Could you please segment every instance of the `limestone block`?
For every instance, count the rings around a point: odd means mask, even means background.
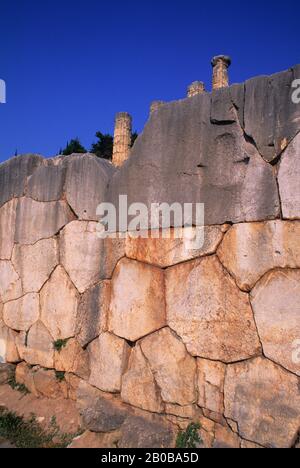
[[[41,291],[40,297],[41,307],[41,319],[53,337],[55,341],[61,339],[67,339],[75,336],[77,311],[79,300],[79,295],[62,266],[58,266],[50,278]]]
[[[25,189],[28,177],[30,176],[39,165],[43,163],[43,158],[37,155],[30,154],[24,155],[13,158],[1,164],[0,165],[0,206],[4,205],[7,202],[14,198],[22,197],[25,193]]]
[[[103,332],[107,331],[107,324],[111,292],[111,285],[110,281],[103,281],[90,289],[85,293],[81,297],[78,310],[78,314],[76,324],[76,335],[78,340],[82,347],[84,347],[98,337]]]
[[[16,222],[15,242],[26,245],[33,244],[42,239],[46,239],[52,237],[58,233],[63,227],[74,219],[74,215],[66,203],[63,201],[44,203],[35,201],[29,198],[21,198],[18,203],[17,207]]]
[[[77,394],[79,386],[81,382],[81,379],[75,375],[67,373],[65,375],[65,380],[67,384],[68,390],[68,398],[74,401],[78,400],[77,399]]]
[[[236,449],[240,448],[240,440],[237,434],[233,433],[230,429],[217,424],[215,430],[215,440],[213,446],[214,449]]]
[[[215,362],[202,359],[197,359],[198,375],[198,405],[202,408],[208,409],[210,411],[220,414],[224,414],[224,385],[226,366],[219,362]]]
[[[6,303],[3,308],[3,319],[6,325],[12,329],[18,331],[28,331],[33,324],[39,320],[40,312],[40,303],[38,294],[28,294],[17,300]]]
[[[143,354],[139,345],[137,345],[133,350],[130,357],[128,368],[122,379],[122,386],[121,397],[123,401],[131,405],[153,413],[163,413],[164,408],[159,389],[156,383],[149,364]]]
[[[137,238],[133,237],[128,234],[126,241],[126,256],[129,258],[163,268],[175,265],[183,262],[215,253],[220,243],[227,228],[226,226],[201,227],[205,244],[199,249],[195,249],[191,243],[189,237],[184,237],[184,233],[182,229],[171,230],[171,238],[163,238],[163,233],[156,231],[157,238],[152,237],[146,238],[141,237]],[[191,233],[189,228],[189,235],[196,235],[196,228],[193,228]],[[182,233],[181,238],[176,238],[178,233]]]
[[[14,268],[12,263],[9,261],[0,261],[0,299],[4,302],[10,301],[22,297],[22,289],[21,280]]]
[[[225,380],[225,416],[238,423],[240,436],[245,439],[266,447],[275,448],[290,448],[293,444],[299,431],[300,411],[299,378],[289,373],[273,363],[263,358],[257,358],[250,361],[229,365]]]
[[[121,391],[121,382],[122,376],[126,370],[130,353],[130,348],[126,341],[115,336],[109,333],[104,333],[97,339],[90,344],[88,348],[90,359],[91,372],[89,382],[92,385],[105,392],[113,393],[117,393]]]
[[[300,219],[300,188],[299,184],[300,170],[300,132],[283,153],[279,167],[278,178],[282,207],[283,217],[287,219]]]
[[[39,241],[33,245],[24,245],[16,244],[13,251],[12,262],[16,271],[21,279],[23,294],[34,292],[39,292],[42,287],[58,264],[59,260],[58,256],[59,256],[57,243],[56,239],[46,239]]]
[[[39,394],[35,386],[32,368],[27,364],[25,362],[21,362],[21,363],[17,365],[15,374],[16,382],[20,385],[24,385],[29,392],[34,395],[38,397],[40,395]]]
[[[84,379],[89,379],[89,357],[87,351],[83,350],[79,343],[74,339],[70,339],[64,347],[59,351],[55,351],[55,370],[63,372],[72,373]]]
[[[18,337],[17,333],[5,326],[4,322],[0,320],[0,363],[16,363],[20,361],[20,357],[17,349],[16,342]]]
[[[261,354],[261,348],[248,295],[239,290],[230,276],[223,268],[216,257],[208,257],[203,259],[193,261],[189,263],[173,267],[167,270],[166,277],[167,317],[168,324],[182,339],[191,354],[202,358],[221,361],[225,363],[237,361]]]
[[[67,201],[80,220],[90,220],[97,221],[99,216],[95,215],[99,204],[106,201],[105,197],[108,183],[114,171],[112,164],[105,160],[98,158],[90,154],[85,155],[72,155],[68,160],[66,183],[65,188]]]
[[[54,339],[41,321],[40,321],[33,325],[28,334],[21,332],[17,339],[17,348],[20,355],[21,359],[32,365],[39,365],[46,368],[54,368]]]
[[[62,199],[68,161],[68,158],[58,157],[49,160],[45,160],[35,171],[28,181],[27,196],[39,202],[46,202],[57,201]]]
[[[163,417],[156,415],[145,415],[144,417],[132,415],[127,418],[122,428],[122,436],[118,444],[119,448],[133,449],[146,448],[173,448],[175,445],[176,434],[172,426],[164,421]]]
[[[4,205],[0,210],[0,260],[11,260],[12,252],[14,244],[15,231],[16,215],[16,211],[17,201],[18,200],[14,199]]]
[[[163,271],[157,268],[126,259],[124,259],[119,262],[114,273],[112,284],[112,291],[109,322],[109,330],[116,335],[133,342],[165,326],[166,325],[165,310],[164,285],[164,275]]]
[[[251,300],[259,335],[264,349],[264,355],[294,373],[300,376],[300,274],[300,270],[270,271],[257,285],[252,292],[251,296]]]
[[[58,380],[54,370],[40,369],[36,369],[33,373],[33,378],[35,387],[38,393],[44,397],[51,399],[59,399],[68,397],[67,386],[66,382]]]
[[[182,405],[183,406],[193,404],[196,400],[196,390],[195,386],[196,376],[196,361],[188,354],[184,345],[169,328],[165,328],[147,337],[140,342],[141,349],[148,362],[153,373],[157,384],[161,391],[162,400],[167,403]]]
[[[261,277],[270,270],[277,268],[300,268],[300,246],[299,242],[300,230],[300,222],[279,221],[240,224],[232,227],[226,235],[218,251],[219,258],[223,264],[235,279],[241,290],[250,291]]]

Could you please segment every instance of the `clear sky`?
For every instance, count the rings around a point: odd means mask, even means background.
[[[288,0],[281,2],[265,0],[239,1],[151,0],[0,0],[0,78],[7,82],[7,104],[0,106],[0,162],[16,153],[36,152],[48,156],[55,155],[68,139],[78,136],[87,148],[93,142],[95,131],[112,132],[115,112],[128,111],[133,115],[135,130],[141,131],[147,119],[151,100],[174,100],[185,96],[187,85],[196,80],[204,80],[209,90],[211,85],[211,57],[217,54],[230,54],[233,62],[230,72],[231,82],[241,82],[253,76],[280,71],[300,62],[300,1]]]

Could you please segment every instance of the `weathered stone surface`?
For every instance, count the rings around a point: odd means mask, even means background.
[[[286,146],[296,135],[300,131],[299,116],[299,108],[294,103],[292,99],[292,93],[296,90],[291,86],[294,79],[293,69],[285,72],[275,74],[271,76],[264,76],[251,79],[245,83],[245,131],[247,135],[253,139],[261,154],[266,161],[273,161],[284,150]]]
[[[39,365],[46,368],[54,368],[54,339],[41,321],[40,321],[33,325],[28,334],[28,336],[25,332],[21,332],[17,340],[17,348],[20,355],[21,359],[32,365]]]
[[[116,393],[120,392],[121,388],[121,382],[122,376],[127,367],[130,351],[130,347],[126,342],[126,341],[109,333],[103,333],[100,337],[91,343],[88,348],[90,359],[91,372],[89,382],[92,385],[105,392]]]
[[[168,325],[180,336],[192,355],[212,360],[217,360],[227,363],[249,358],[260,354],[261,348],[248,295],[239,291],[229,274],[224,270],[216,257],[209,257],[167,269],[166,278],[167,316]]]
[[[16,219],[16,223],[15,242],[22,244],[33,244],[40,240],[52,237],[56,234],[67,224],[74,219],[74,215],[66,203],[63,201],[44,203],[35,201],[29,198],[22,198],[18,200]]]
[[[153,413],[160,413],[164,411],[164,406],[161,397],[159,388],[155,381],[154,377],[149,364],[143,354],[139,345],[137,345],[133,350],[131,354],[128,366],[128,369],[122,379],[122,386],[121,397],[123,401],[131,405]]]
[[[222,363],[199,359],[197,360],[198,372],[198,405],[202,408],[208,409],[210,411],[220,414],[224,414],[224,385],[226,366]]]
[[[300,230],[300,222],[291,222],[278,220],[262,223],[247,223],[234,226],[227,233],[218,251],[219,258],[223,264],[235,279],[239,287],[243,290],[250,291],[261,277],[270,270],[277,268],[300,268],[300,246],[299,242]]]
[[[43,164],[38,167],[28,181],[27,196],[37,201],[44,202],[57,201],[62,198],[68,160],[67,158],[58,157],[48,160],[44,160]]]
[[[211,95],[203,94],[193,98],[166,104],[152,115],[143,132],[135,143],[129,160],[112,178],[108,193],[108,200],[118,207],[119,194],[128,194],[128,205],[137,202],[146,204],[150,213],[151,203],[205,203],[205,225],[215,225],[230,222],[234,223],[276,218],[280,215],[278,193],[276,179],[271,166],[263,160],[254,146],[246,141],[239,123],[235,122],[231,125],[214,125],[210,120]],[[222,91],[220,95],[227,99],[227,91]]]
[[[233,123],[237,121],[237,114],[232,101],[230,90],[230,87],[225,89],[217,89],[212,91],[211,98],[211,122],[214,124],[226,124]]]
[[[15,374],[15,366],[10,364],[1,364],[0,362],[0,385],[6,384]]]
[[[106,201],[105,196],[108,183],[114,171],[112,164],[105,160],[96,157],[90,154],[84,155],[73,155],[69,157],[68,161],[66,183],[65,188],[67,200],[69,204],[80,219],[85,220],[91,220],[98,221],[96,211],[99,204]]]
[[[252,305],[259,334],[263,347],[265,356],[300,376],[300,362],[297,356],[297,349],[300,351],[300,270],[288,270],[284,271],[273,271],[269,273],[260,281],[252,292],[251,297]]]
[[[247,441],[241,440],[241,449],[263,449],[263,447],[262,447],[257,444],[252,443]]]
[[[115,431],[121,427],[128,415],[127,407],[126,408],[116,400],[105,395],[97,389],[92,387],[84,381],[79,384],[77,399],[77,405],[82,419],[83,425],[85,428],[93,432],[102,433]]]
[[[53,337],[55,341],[61,339],[67,339],[75,336],[77,311],[79,300],[79,295],[62,266],[58,266],[50,278],[43,288],[40,295],[41,311],[41,319]]]
[[[132,415],[127,418],[122,428],[122,437],[119,442],[118,446],[121,448],[132,448],[136,449],[143,448],[171,448],[175,446],[175,441],[176,435],[172,427],[165,422],[162,417],[154,415],[142,417]]]
[[[27,179],[43,161],[43,158],[37,155],[29,154],[16,157],[4,163],[0,164],[0,206],[14,198],[20,197],[24,196]]]
[[[68,397],[67,386],[65,381],[59,381],[57,378],[54,370],[41,369],[37,369],[33,371],[33,378],[35,387],[38,393],[43,396],[50,399],[55,399],[66,398]]]
[[[226,226],[213,226],[209,227],[201,228],[203,233],[204,243],[203,247],[199,249],[193,248],[189,237],[184,237],[184,233],[182,229],[176,229],[171,231],[172,239],[164,239],[162,234],[157,231],[158,238],[150,237],[152,238],[134,238],[128,234],[126,241],[126,256],[129,258],[154,265],[159,267],[164,268],[183,262],[215,253],[220,243],[227,228]],[[193,228],[192,232],[196,234],[196,228]],[[177,238],[175,237],[182,234],[183,237]],[[192,235],[189,229],[188,233]]]
[[[196,361],[188,354],[184,345],[167,327],[158,332],[149,336],[140,342],[141,349],[148,362],[153,373],[156,381],[161,391],[162,400],[167,403],[178,404],[183,406],[193,404],[196,400],[196,390],[195,386],[196,378]]]
[[[122,259],[119,263],[114,273],[112,284],[112,290],[109,323],[109,330],[116,335],[133,342],[165,326],[166,325],[165,310],[164,285],[164,275],[163,271],[157,268],[126,259]]]
[[[58,254],[58,248],[56,239],[47,239],[39,241],[33,245],[15,245],[13,252],[12,262],[17,273],[21,279],[23,294],[34,292],[39,292],[43,285],[49,278],[59,261]]]
[[[12,263],[9,261],[0,261],[0,299],[4,302],[10,301],[22,297],[22,289],[21,280],[14,268]]]
[[[62,232],[60,238],[60,252],[62,264],[80,293],[84,292],[90,287],[100,280],[101,250],[102,244],[102,240],[97,237],[97,223],[74,221],[66,226]]]
[[[74,401],[77,401],[77,395],[79,386],[81,382],[81,379],[75,375],[67,373],[65,375],[65,379],[68,389],[68,398]]]
[[[17,200],[15,199],[5,204],[0,210],[0,260],[9,260],[11,259],[14,242],[15,230],[16,216],[16,212]]]
[[[293,141],[289,145],[283,154],[279,167],[278,180],[282,207],[283,217],[287,219],[300,219],[300,189],[299,185],[300,169],[300,132]]]
[[[81,298],[78,310],[78,314],[76,324],[76,333],[77,339],[83,348],[90,343],[102,333],[107,331],[107,324],[111,293],[111,285],[110,281],[102,281],[102,282],[88,290]]]
[[[55,370],[63,372],[71,373],[75,374],[83,379],[88,379],[90,374],[89,369],[89,357],[87,351],[83,350],[78,341],[74,339],[70,339],[65,346],[58,352],[57,350],[55,353]]]
[[[233,433],[229,428],[224,427],[220,425],[216,425],[215,432],[215,440],[213,446],[214,449],[236,449],[240,448],[240,440],[237,434]]]
[[[19,331],[28,331],[31,326],[38,321],[40,313],[40,303],[38,294],[28,294],[17,300],[6,303],[3,308],[3,319],[6,325],[12,329]]]
[[[25,362],[21,362],[21,363],[17,365],[15,375],[16,382],[20,385],[24,385],[29,392],[34,395],[38,397],[40,395],[39,394],[35,386],[32,368],[27,364]]]
[[[68,449],[92,449],[107,448],[116,449],[119,440],[121,436],[120,431],[116,431],[107,434],[95,433],[87,431],[85,433],[75,438],[69,446]]]
[[[16,363],[20,361],[20,357],[16,346],[16,342],[18,335],[17,333],[5,326],[4,322],[0,320],[0,363]]]
[[[225,416],[237,422],[239,427],[239,432],[242,438],[264,446],[275,448],[288,448],[292,446],[299,431],[300,411],[299,378],[293,375],[267,360],[262,358],[258,358],[251,361],[230,365],[227,370],[225,382]]]

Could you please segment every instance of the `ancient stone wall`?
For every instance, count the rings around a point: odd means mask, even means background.
[[[291,102],[291,82],[300,70],[296,68],[277,75],[253,79],[246,83],[162,106],[153,112],[144,131],[135,144],[130,158],[121,169],[115,169],[111,164],[92,155],[75,155],[47,160],[37,155],[27,155],[12,159],[0,166],[0,360],[17,365],[16,378],[35,394],[55,398],[77,399],[85,427],[94,433],[109,433],[109,443],[118,442],[119,447],[173,447],[178,430],[193,421],[201,424],[201,435],[204,447],[291,447],[297,444],[300,427],[300,361],[298,352],[300,333],[300,107]],[[130,237],[103,240],[98,237],[96,207],[103,201],[116,202],[119,194],[128,194],[129,203],[205,202],[205,241],[203,247],[191,251],[184,239],[135,239]]]

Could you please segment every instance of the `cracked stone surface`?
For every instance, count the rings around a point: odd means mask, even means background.
[[[61,350],[55,352],[55,369],[58,371],[74,374],[83,379],[88,379],[90,374],[89,367],[89,356],[87,351],[83,350],[78,341],[74,339],[70,339],[65,346],[63,346]]]
[[[265,356],[284,367],[288,370],[300,376],[300,363],[297,357],[297,350],[300,346],[300,270],[282,270],[269,272],[257,285],[252,292],[251,299],[257,325]]]
[[[239,428],[240,436],[245,439],[270,448],[290,448],[294,443],[299,430],[300,416],[299,378],[264,358],[257,358],[250,361],[229,365],[226,375],[225,384],[225,416],[237,422]]]
[[[59,157],[52,159],[43,161],[43,164],[38,167],[28,181],[27,196],[37,201],[42,202],[59,201],[63,196],[64,186],[66,174],[67,160],[63,157]]]
[[[126,341],[109,333],[104,333],[89,345],[88,348],[90,359],[91,375],[90,373],[89,383],[93,386],[105,392],[118,393],[121,391],[121,382],[122,376],[126,370],[130,353],[130,347]]]
[[[19,362],[20,358],[18,350],[16,345],[16,341],[19,335],[14,331],[8,328],[2,320],[0,320],[0,363],[14,363]]]
[[[6,303],[3,308],[3,319],[6,325],[12,329],[18,331],[28,331],[32,325],[38,321],[40,314],[40,303],[38,294],[28,294],[17,300]]]
[[[164,406],[161,397],[159,388],[156,383],[149,364],[143,354],[141,350],[140,346],[136,346],[131,353],[127,371],[122,378],[122,384],[121,397],[124,402],[147,411],[154,413],[160,413],[164,411]]]
[[[235,279],[241,290],[250,291],[261,277],[270,270],[277,268],[300,268],[300,246],[299,242],[300,230],[300,222],[277,221],[258,223],[247,223],[234,226],[227,233],[218,251],[219,258],[223,264]]]
[[[68,206],[64,201],[51,202],[47,203],[38,202],[29,198],[20,198],[17,207],[16,221],[15,242],[21,244],[33,244],[42,239],[46,239],[54,236],[67,224],[74,219],[74,215]]]
[[[55,341],[60,339],[64,340],[75,336],[76,326],[76,320],[79,301],[79,295],[77,291],[65,271],[61,266],[58,266],[52,275],[50,279],[45,285],[40,293],[41,313],[41,319],[53,337]]]
[[[216,256],[194,261],[167,269],[166,277],[167,319],[169,327],[176,331],[186,345],[188,350],[192,355],[208,359],[221,361],[225,363],[237,361],[255,356],[261,353],[261,348],[248,295],[239,290],[230,276],[222,267]]]
[[[0,299],[4,302],[10,301],[22,297],[22,287],[21,280],[14,268],[12,263],[9,261],[0,261]]]
[[[141,349],[148,362],[153,373],[156,381],[161,391],[161,397],[164,402],[186,406],[196,401],[196,361],[188,354],[184,345],[169,328],[165,328],[147,337],[140,342]]]
[[[215,253],[223,237],[224,233],[229,228],[226,226],[212,226],[201,228],[197,232],[195,228],[186,231],[186,236],[185,238],[182,229],[172,230],[172,238],[165,238],[157,231],[158,238],[135,238],[128,235],[126,241],[126,256],[129,258],[163,268],[175,265],[183,262]],[[204,243],[202,247],[195,249],[194,245],[188,236],[195,236],[198,235],[199,239],[203,236]]]
[[[16,244],[13,251],[12,262],[16,271],[20,278],[22,283],[22,290],[23,294],[34,292],[39,292],[46,281],[47,281],[57,265],[59,261],[59,256],[58,247],[56,239],[44,239],[33,245],[22,245]]]
[[[54,340],[50,333],[42,322],[38,320],[31,328],[27,335],[25,332],[21,332],[17,339],[17,348],[20,355],[21,359],[32,365],[39,365],[46,368],[54,368]]]
[[[216,362],[200,359],[197,360],[198,376],[198,404],[201,408],[205,408],[213,412],[220,414],[224,414],[224,386],[226,366],[220,362]]]
[[[109,323],[109,330],[116,335],[133,342],[165,326],[166,324],[165,309],[164,286],[164,272],[158,268],[134,261],[122,259],[117,266],[113,276]]]
[[[0,260],[11,260],[12,252],[14,244],[15,227],[16,219],[16,213],[17,199],[10,201],[0,208]]]
[[[292,141],[283,154],[281,160],[279,167],[278,178],[282,207],[283,217],[287,219],[300,219],[300,189],[299,185],[300,169],[300,132],[293,141]]]

